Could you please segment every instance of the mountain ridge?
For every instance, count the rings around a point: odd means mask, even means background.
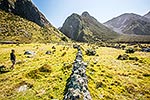
[[[63,33],[67,36],[76,41],[88,42],[91,41],[91,42],[98,41],[104,41],[114,38],[119,35],[108,28],[104,26],[104,25],[99,22],[92,16],[86,11],[84,12],[80,15],[74,13],[66,19],[63,25],[60,30]]]
[[[150,19],[150,10],[148,13],[143,16],[147,18]]]
[[[144,16],[138,15],[139,14],[129,13],[125,13],[121,15],[113,18],[104,23],[104,25],[111,29],[112,29],[117,32],[120,33],[129,34],[144,35],[150,35],[150,20]]]

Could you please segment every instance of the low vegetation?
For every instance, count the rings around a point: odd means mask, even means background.
[[[76,56],[77,50],[73,48],[73,44],[20,44],[18,45],[14,44],[4,45],[0,45],[0,56],[1,54],[0,62],[0,66],[5,66],[9,71],[0,74],[0,98],[3,100],[42,100],[55,99],[62,100],[64,96],[64,92],[67,80],[72,72],[72,68],[73,68],[72,64]],[[129,60],[131,59],[123,60],[117,60],[117,56],[125,54],[125,50],[119,49],[114,48],[102,47],[98,45],[90,44],[81,44],[81,49],[83,53],[83,59],[88,65],[86,69],[86,73],[88,77],[88,88],[92,98],[92,100],[110,100],[114,99],[119,100],[149,100],[150,98],[150,53],[148,52],[135,51],[134,53],[128,53],[129,57],[137,57],[139,60]],[[11,49],[15,49],[15,53],[17,57],[17,61],[14,70],[10,70],[11,62],[9,58],[9,54],[11,51]],[[86,50],[89,49],[96,51],[96,55],[86,55]],[[35,53],[32,57],[28,57],[28,55],[23,54],[28,50],[35,52]],[[124,44],[127,49],[131,46]],[[50,53],[46,54],[47,50]]]
[[[119,35],[121,36],[113,40],[112,40],[108,42],[112,42],[125,43],[150,43],[150,35],[129,35],[121,34],[123,35]]]
[[[68,41],[68,38],[66,37],[60,32],[55,28],[53,26],[49,26],[41,27],[34,23],[18,16],[11,13],[8,13],[4,11],[0,10],[0,33],[1,31],[0,38],[0,42],[9,41],[11,41],[17,43],[33,43],[37,42],[44,43],[53,42]]]

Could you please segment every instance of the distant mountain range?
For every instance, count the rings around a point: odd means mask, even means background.
[[[65,40],[65,42],[68,38],[60,32],[57,28],[53,27],[43,14],[39,11],[37,7],[33,4],[31,0],[0,0],[0,41],[12,41],[24,43],[39,42],[49,42],[60,41]]]
[[[77,41],[86,42],[91,42],[102,41],[106,41],[112,39],[113,39],[119,36],[120,35],[115,32],[111,30],[99,22],[87,12],[83,12],[81,16],[77,14],[74,13],[66,19],[63,25],[60,29],[60,31],[73,40]]]
[[[142,35],[150,35],[150,12],[146,14],[147,15],[141,16],[136,14],[130,13],[126,13],[112,19],[104,23],[104,25],[113,30],[119,33],[129,34]]]
[[[66,19],[63,25],[60,29],[60,31],[73,40],[77,41],[86,42],[97,42],[101,41],[106,42],[120,42],[124,43],[124,42],[128,43],[132,42],[141,43],[149,43],[150,41],[150,20],[148,19],[149,15],[149,13],[144,16],[141,16],[136,14],[130,13],[126,13],[115,18],[103,24],[102,24],[99,22],[87,12],[83,12],[81,16],[77,14],[74,13]],[[121,33],[123,34],[118,34]]]

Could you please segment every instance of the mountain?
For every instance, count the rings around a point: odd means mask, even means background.
[[[116,33],[105,26],[99,22],[87,12],[83,12],[81,16],[77,14],[74,13],[66,19],[63,25],[60,30],[60,31],[73,40],[77,41],[86,42],[105,41],[109,41],[108,40],[114,39],[118,36],[120,35]]]
[[[126,34],[130,34],[143,35],[150,35],[150,22],[139,19],[138,20],[134,20],[123,29],[122,32]]]
[[[143,16],[147,18],[150,19],[150,10],[148,13]]]
[[[123,14],[108,21],[104,23],[104,25],[111,29],[112,29],[117,32],[120,33],[130,34],[141,35],[150,35],[150,20],[147,18],[146,17],[131,13],[127,13]]]
[[[45,17],[34,5],[31,1],[32,0],[0,0],[0,38],[0,42],[5,41],[12,41],[22,43],[41,42],[55,42],[64,41],[68,41],[68,38],[64,35],[57,29],[51,25]]]
[[[41,26],[51,25],[50,24],[49,22],[45,17],[38,9],[31,1],[32,0],[1,0],[0,3],[0,9],[5,10],[3,11],[14,13],[16,15],[18,15],[22,17],[27,19],[28,20],[32,21]]]

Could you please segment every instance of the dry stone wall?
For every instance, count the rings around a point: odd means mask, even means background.
[[[76,53],[76,58],[73,64],[72,75],[71,73],[69,80],[68,78],[68,82],[67,82],[64,96],[64,100],[92,100],[90,94],[90,92],[88,90],[88,82],[86,74],[86,70],[87,64],[83,62],[82,53],[79,46],[77,46],[73,47],[78,49],[77,55]]]

